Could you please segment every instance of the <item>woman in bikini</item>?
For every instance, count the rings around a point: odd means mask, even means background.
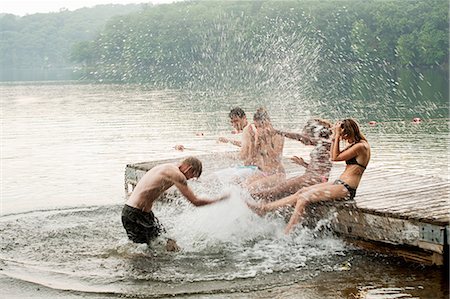
[[[327,121],[319,119],[310,119],[303,129],[303,133],[293,133],[276,131],[279,135],[299,141],[306,145],[310,145],[314,146],[310,154],[310,160],[308,164],[303,159],[295,156],[290,159],[295,163],[306,168],[304,174],[290,178],[271,188],[259,191],[255,191],[251,193],[252,197],[269,201],[272,201],[293,194],[302,188],[328,181],[329,175],[332,165],[330,158],[331,141],[330,138],[332,125]]]
[[[306,206],[310,203],[322,201],[329,201],[342,199],[351,200],[355,197],[356,191],[362,176],[370,160],[370,146],[365,137],[360,131],[358,124],[353,119],[346,119],[340,122],[337,122],[334,128],[334,137],[332,138],[331,153],[331,157],[332,161],[346,161],[347,166],[344,171],[338,179],[332,183],[328,182],[319,184],[304,188],[294,194],[274,202],[256,205],[248,204],[257,214],[262,215],[277,208],[288,205],[295,206],[295,210],[288,223],[284,231],[287,235],[299,221],[304,212]],[[341,139],[346,141],[349,145],[340,151],[340,141]]]

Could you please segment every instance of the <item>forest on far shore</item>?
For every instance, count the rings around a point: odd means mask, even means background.
[[[386,0],[342,0],[338,1],[191,1],[155,6],[142,6],[132,5],[119,8],[120,14],[111,5],[109,14],[95,8],[78,11],[76,19],[72,12],[33,15],[20,18],[9,15],[0,16],[0,27],[2,34],[0,50],[2,68],[8,68],[68,66],[75,68],[78,78],[111,82],[155,83],[161,85],[185,84],[194,78],[231,77],[245,84],[247,76],[267,76],[268,64],[278,64],[281,68],[300,66],[308,59],[327,67],[331,64],[352,64],[366,62],[399,67],[435,68],[448,69],[449,33],[448,0],[417,1],[403,0],[390,1]],[[303,57],[297,61],[294,56]]]

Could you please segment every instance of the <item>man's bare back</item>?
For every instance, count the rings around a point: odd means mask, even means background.
[[[162,164],[152,168],[143,176],[132,193],[126,204],[139,209],[145,212],[151,212],[154,201],[158,199],[161,195],[165,191],[174,185],[179,186],[187,186],[187,179],[176,164]]]

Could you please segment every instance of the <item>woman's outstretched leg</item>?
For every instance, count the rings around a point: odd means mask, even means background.
[[[281,207],[289,205],[294,206],[296,202],[298,197],[297,196],[296,194],[291,195],[282,199],[265,204],[255,204],[247,203],[248,207],[254,211],[257,214],[261,216],[268,212],[276,209]]]
[[[304,212],[306,206],[308,201],[306,197],[304,195],[300,195],[296,203],[294,211],[288,223],[285,228],[284,232],[285,234],[289,234],[293,228],[299,221],[302,216],[303,216]]]
[[[294,227],[299,221],[303,215],[306,207],[310,203],[322,201],[328,201],[346,197],[348,194],[348,190],[341,185],[335,185],[331,183],[322,183],[314,186],[302,189],[302,192],[297,194],[297,200],[294,211],[286,227],[284,232],[287,234],[291,232]]]
[[[273,187],[267,189],[252,191],[251,193],[252,197],[253,197],[267,201],[271,201],[284,197],[291,195],[298,191],[303,187],[309,186],[315,183],[309,176],[302,175],[303,176],[288,179]]]
[[[321,186],[322,185],[326,185],[329,183],[323,183],[313,186],[314,187],[303,188],[293,194],[278,200],[264,204],[255,204],[247,203],[250,209],[251,209],[256,213],[261,216],[268,212],[279,208],[285,206],[295,206],[298,198],[299,198],[301,194],[307,190],[309,190],[312,188],[316,188]]]

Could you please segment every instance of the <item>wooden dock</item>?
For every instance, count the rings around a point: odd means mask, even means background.
[[[372,168],[370,164],[363,177],[354,201],[348,202],[334,202],[314,205],[308,208],[315,210],[310,214],[309,223],[325,217],[331,220],[330,227],[337,234],[364,248],[402,257],[407,260],[429,265],[448,265],[449,249],[450,189],[448,180],[395,171]],[[156,164],[179,161],[181,159],[172,159],[131,164],[127,165],[125,171],[125,190],[127,195],[143,175]],[[199,156],[203,163],[203,176],[216,170],[229,167],[234,163],[229,154],[212,154]],[[286,158],[284,163],[289,177],[302,173],[302,168],[294,164]],[[336,164],[333,168],[330,178],[335,179],[343,171],[343,166]]]

